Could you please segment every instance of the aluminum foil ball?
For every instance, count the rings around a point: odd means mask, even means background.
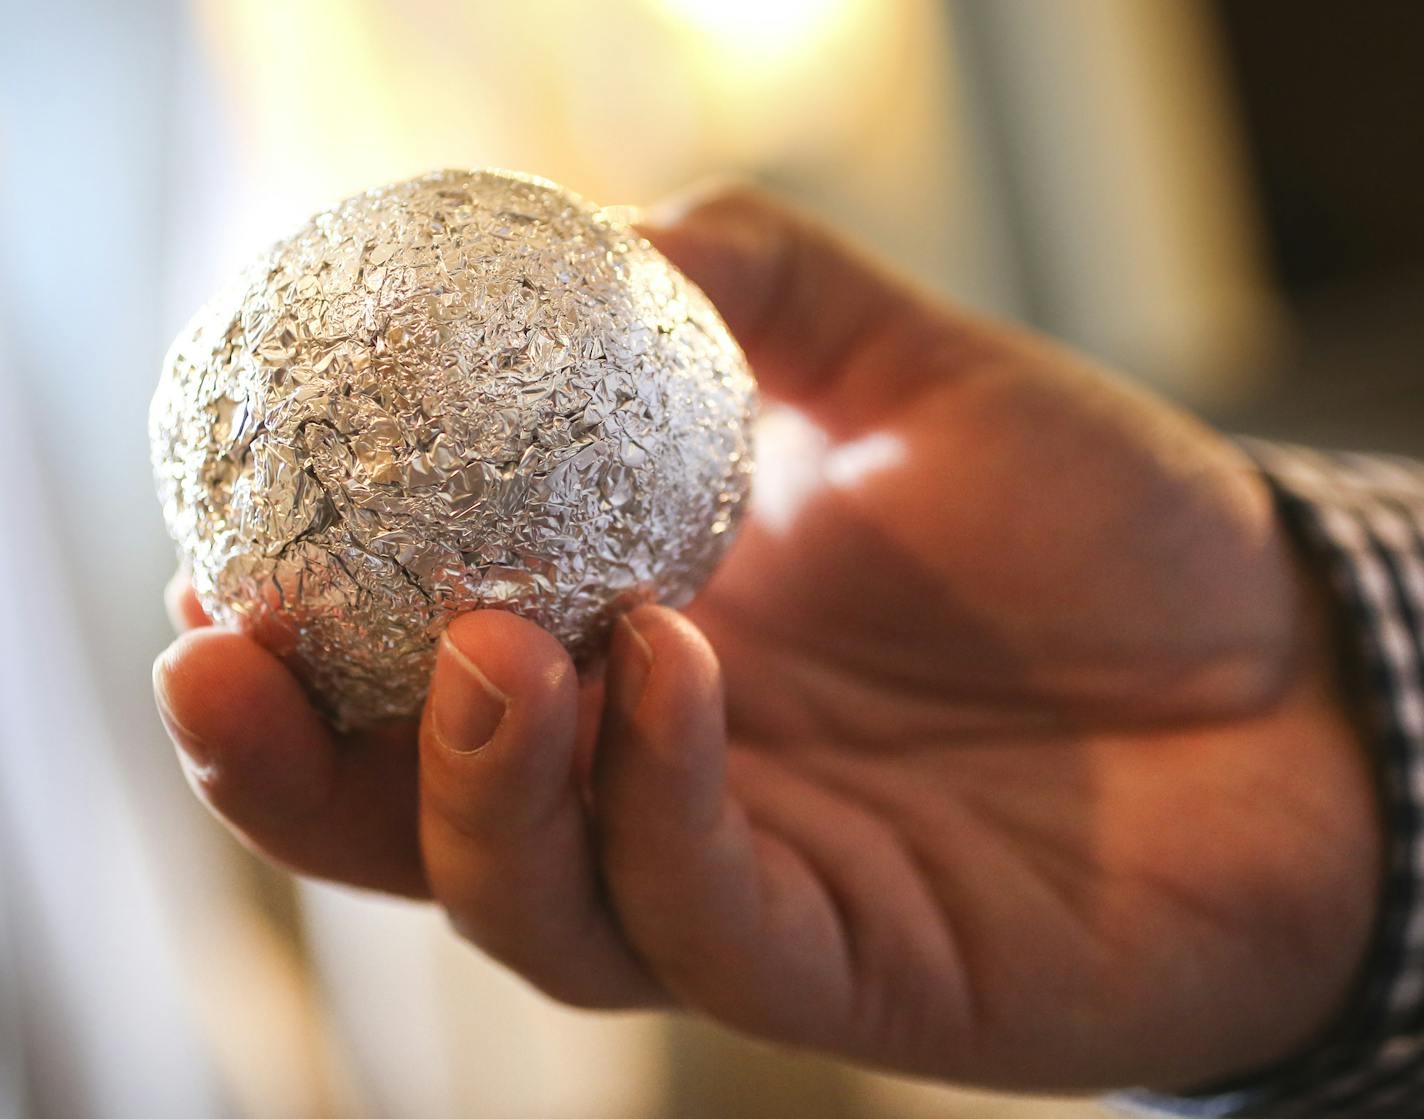
[[[317,216],[258,261],[234,287],[201,311],[170,349],[149,417],[152,453],[165,518],[208,614],[251,632],[286,658],[339,727],[414,714],[424,697],[438,637],[453,614],[475,607],[510,608],[554,632],[576,656],[595,650],[617,613],[646,600],[683,605],[704,582],[728,544],[749,487],[755,387],[744,358],[706,297],[625,223],[548,181],[498,171],[445,171],[358,195]]]

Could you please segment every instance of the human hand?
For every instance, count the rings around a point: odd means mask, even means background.
[[[276,657],[239,633],[201,627],[179,639],[154,668],[160,708],[199,793],[253,848],[301,873],[437,900],[462,935],[555,997],[585,1007],[681,1004],[753,1033],[923,1075],[1027,1090],[1189,1085],[1264,1065],[1308,1041],[1342,1004],[1370,937],[1381,854],[1368,765],[1339,693],[1327,614],[1284,539],[1263,484],[1237,450],[1198,424],[1037,339],[962,315],[879,270],[819,228],[747,191],[730,191],[646,232],[711,295],[746,349],[767,396],[791,410],[772,420],[751,515],[716,578],[685,614],[644,606],[615,627],[603,682],[583,681],[550,635],[508,613],[472,612],[449,626],[422,722],[335,736]],[[181,585],[175,601],[187,624],[202,621]]]

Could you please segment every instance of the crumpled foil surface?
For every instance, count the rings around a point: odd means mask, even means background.
[[[241,627],[284,656],[337,727],[348,728],[417,712],[427,687],[439,635],[453,614],[475,607],[507,607],[551,630],[578,657],[595,651],[618,613],[642,601],[688,602],[729,544],[752,474],[750,431],[757,395],[744,358],[707,298],[626,224],[548,181],[499,171],[444,171],[354,196],[318,216],[256,263],[234,286],[199,312],[170,349],[150,414],[151,448],[164,515],[204,608],[216,621]]]

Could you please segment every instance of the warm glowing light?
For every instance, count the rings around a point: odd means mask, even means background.
[[[724,50],[740,55],[761,56],[798,53],[833,29],[856,4],[851,0],[659,0],[660,5],[671,15],[698,31],[717,39]]]

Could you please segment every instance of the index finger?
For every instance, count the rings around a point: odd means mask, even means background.
[[[754,188],[733,184],[699,189],[644,212],[636,228],[705,291],[745,351],[765,392],[805,412],[835,437],[844,437],[870,429],[891,409],[941,380],[943,364],[930,359],[935,348],[951,337],[959,351],[974,332],[967,319],[942,317],[917,289],[823,225]]]
[[[308,700],[299,682],[275,655],[245,635],[218,627],[205,627],[178,638],[154,663],[154,685],[158,711],[184,762],[185,773],[202,800],[251,847],[268,858],[298,872],[356,886],[417,897],[428,896],[416,829],[417,774],[413,726],[392,723],[338,739]]]

